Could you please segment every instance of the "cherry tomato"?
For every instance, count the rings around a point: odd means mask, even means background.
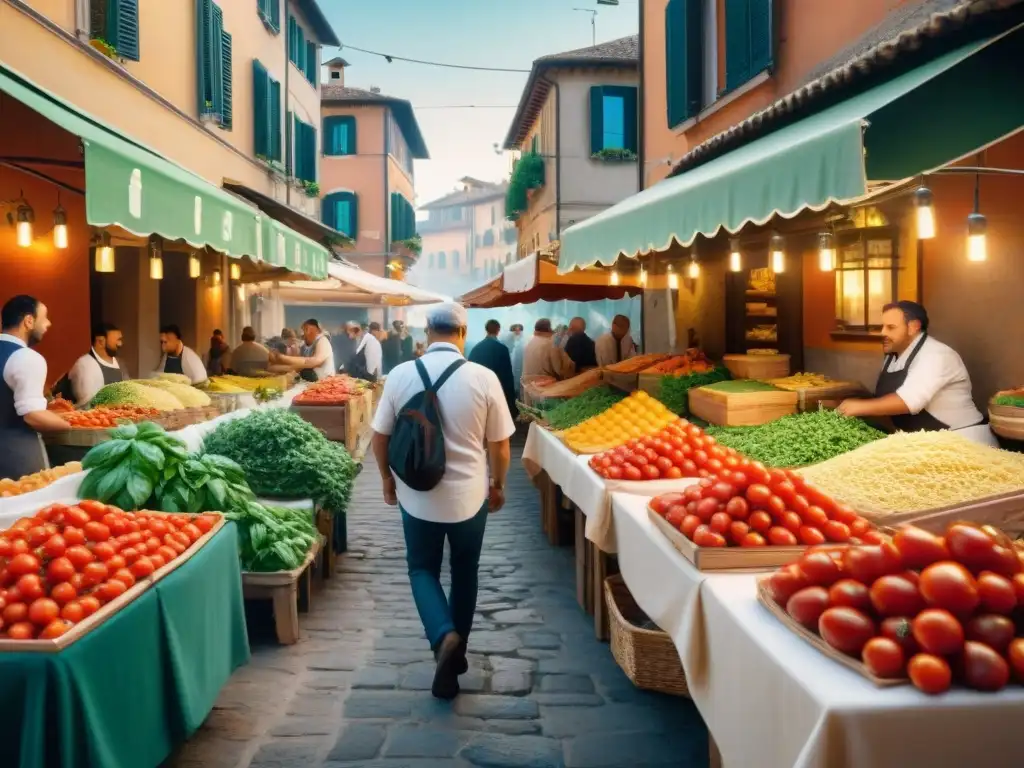
[[[55,584],[69,580],[75,574],[76,570],[74,565],[67,557],[59,557],[50,561],[47,567],[47,578],[50,583]]]
[[[954,523],[947,528],[945,538],[952,558],[972,571],[979,571],[992,568],[997,559],[995,552],[997,544],[995,540],[979,527],[964,523]]]
[[[29,605],[28,612],[28,620],[37,626],[44,627],[60,616],[60,608],[56,601],[49,598],[38,598]]]
[[[95,542],[102,542],[106,541],[110,538],[111,534],[109,527],[100,522],[91,521],[83,527],[83,532],[85,533],[87,540]]]
[[[770,515],[766,512],[760,510],[751,513],[748,519],[748,523],[753,530],[762,534],[767,534],[772,527],[772,520]]]
[[[723,534],[727,533],[732,522],[732,521],[728,514],[724,512],[717,512],[711,516],[709,526],[712,531],[716,533]]]
[[[867,615],[855,609],[847,607],[833,607],[826,610],[820,617],[818,627],[821,637],[834,648],[844,653],[859,657],[865,644],[876,634],[875,625]]]
[[[801,525],[798,532],[798,537],[801,543],[810,546],[816,546],[825,543],[826,539],[824,535],[818,528],[807,525]]]
[[[83,500],[76,506],[89,515],[91,519],[96,520],[102,519],[104,515],[108,513],[109,509],[106,505],[101,502],[90,500]]]
[[[729,527],[728,537],[735,545],[740,545],[749,532],[750,530],[748,524],[742,521],[732,521]]]
[[[61,611],[61,618],[76,624],[85,619],[85,612],[81,604],[77,601],[73,601],[64,605]]]
[[[94,595],[89,595],[79,599],[78,603],[82,608],[86,617],[87,617],[98,611],[101,605],[100,601]]]
[[[95,544],[92,548],[93,554],[101,561],[107,561],[116,554],[117,549],[117,545],[109,541],[105,541]]]
[[[623,471],[624,479],[628,481],[638,481],[642,480],[643,476],[641,472],[637,467],[631,465],[625,467]],[[168,534],[169,537],[172,534]]]
[[[1017,599],[1013,584],[1009,578],[989,571],[982,571],[977,578],[977,587],[981,607],[985,612],[1007,615],[1017,606]]]
[[[68,547],[81,545],[85,544],[86,540],[85,534],[80,528],[74,527],[66,527],[63,531],[62,535]]]
[[[735,520],[746,520],[749,515],[749,506],[746,500],[741,496],[736,496],[728,500],[725,511]]]
[[[857,520],[859,516],[852,508],[845,504],[840,503],[836,503],[832,512],[830,518],[848,526]]]
[[[5,625],[9,627],[20,622],[26,621],[28,616],[28,606],[22,602],[11,602],[5,606],[2,612],[0,612],[0,617]]]
[[[829,591],[831,605],[837,607],[842,606],[854,608],[863,612],[871,611],[872,607],[869,591],[865,585],[853,579],[843,578],[833,584]]]
[[[126,588],[130,588],[136,584],[136,578],[128,568],[123,568],[112,574],[111,578],[118,581],[122,582]]]
[[[46,557],[51,559],[63,556],[67,546],[64,538],[58,534],[54,534],[47,539],[43,546],[43,551]]]
[[[862,651],[861,658],[865,665],[872,674],[880,678],[898,678],[904,676],[906,663],[903,648],[896,642],[886,637],[874,637],[866,643]]]
[[[64,513],[64,517],[65,525],[72,526],[78,528],[83,528],[91,519],[89,514],[79,507],[69,507]]]
[[[871,601],[878,614],[884,617],[915,616],[924,608],[924,601],[915,585],[900,575],[886,575],[877,579],[870,588]]]
[[[36,629],[30,622],[22,621],[7,627],[7,637],[13,640],[26,640],[33,639],[36,634]]]
[[[1015,624],[1005,616],[993,614],[981,614],[971,618],[964,627],[966,640],[984,643],[1000,653],[1005,653],[1015,635]]]
[[[77,590],[69,583],[65,582],[57,585],[51,590],[50,597],[60,605],[64,605],[76,599],[77,597]]]
[[[773,519],[780,520],[783,514],[786,510],[785,502],[779,496],[772,494],[765,505],[768,512],[772,515]]]
[[[829,595],[826,589],[820,586],[811,586],[802,589],[791,596],[786,604],[786,613],[798,623],[812,630],[816,629],[820,617],[829,606]]]
[[[798,534],[803,524],[802,518],[795,512],[791,510],[785,510],[779,518],[779,521],[782,526],[794,534]]]
[[[959,660],[959,665],[963,670],[963,676],[967,686],[978,691],[992,692],[1000,690],[1008,683],[1010,675],[1010,669],[1005,659],[998,653],[988,646],[979,642],[969,641],[965,643],[963,653]]]
[[[1024,638],[1016,638],[1009,644],[1008,655],[1008,659],[1018,682],[1024,682]]]
[[[106,566],[107,564],[108,571],[112,572],[120,569],[126,567],[127,563],[126,559],[121,554],[116,554],[105,561]]]
[[[979,591],[975,579],[963,565],[949,561],[943,561],[929,566],[922,571],[919,586],[921,594],[929,605],[940,607],[959,615],[970,615],[977,607],[980,601]]]
[[[39,559],[34,555],[26,553],[21,553],[14,556],[7,564],[6,571],[12,576],[18,577],[32,573],[38,573],[41,567]]]
[[[762,507],[768,504],[769,500],[772,496],[771,489],[766,485],[760,483],[756,483],[747,487],[746,494],[746,498],[749,503],[756,507]]]
[[[836,520],[829,520],[822,528],[822,532],[829,541],[841,543],[849,540],[851,534],[849,527],[845,524]]]
[[[86,585],[96,585],[101,583],[108,577],[108,567],[105,563],[99,562],[93,562],[86,565],[82,571]]]
[[[797,563],[792,563],[772,573],[768,580],[768,589],[775,601],[782,606],[786,606],[790,597],[799,591],[811,585]]]
[[[938,656],[926,653],[919,653],[912,657],[907,666],[907,671],[913,685],[926,694],[934,695],[948,691],[952,681],[952,672],[946,660]]]
[[[144,578],[152,574],[155,569],[151,560],[148,556],[141,556],[130,567],[132,574],[138,579]]]
[[[767,546],[767,542],[762,534],[755,531],[749,531],[744,537],[740,545],[743,547],[760,547]]]
[[[44,596],[45,592],[42,580],[38,574],[26,574],[18,579],[16,586],[18,596],[26,602],[30,602]]]
[[[866,585],[872,585],[877,578],[901,570],[901,557],[893,545],[889,544],[877,545],[853,546],[846,550],[843,556],[843,563],[844,571],[852,578],[857,580]]]
[[[54,639],[66,633],[74,625],[70,622],[61,618],[56,618],[45,627],[39,634],[39,639]]]
[[[948,655],[959,652],[963,648],[964,640],[964,630],[960,623],[949,611],[942,609],[926,609],[918,614],[912,621],[912,630],[915,639],[924,651],[938,655]]]
[[[907,526],[900,529],[893,538],[893,543],[899,551],[906,568],[922,569],[936,562],[949,559],[950,554],[944,538],[923,530],[914,526]]]
[[[714,515],[719,511],[720,503],[716,498],[703,498],[697,504],[695,514],[705,523],[709,523]]]
[[[893,640],[903,649],[905,658],[913,656],[921,650],[917,642],[914,638],[911,621],[906,617],[890,617],[883,620],[880,626],[881,636]]]
[[[65,554],[66,558],[72,562],[76,569],[81,570],[87,565],[95,560],[95,556],[87,547],[79,545],[68,548]]]
[[[825,587],[829,587],[841,578],[841,572],[839,566],[836,562],[828,553],[821,551],[811,551],[804,554],[798,562],[799,568],[805,575],[810,584]]]
[[[775,526],[769,529],[767,537],[770,544],[774,546],[794,546],[798,543],[795,535],[789,530],[780,526]]]
[[[116,580],[109,580],[100,585],[97,589],[96,593],[100,600],[105,603],[110,602],[118,597],[127,590],[123,582]]]

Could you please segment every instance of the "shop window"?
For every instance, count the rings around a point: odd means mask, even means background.
[[[838,245],[835,278],[837,328],[842,331],[876,332],[881,330],[882,307],[898,299],[898,231],[892,228],[882,227],[843,232],[837,235]]]
[[[322,219],[325,224],[347,235],[356,240],[358,233],[358,199],[355,193],[345,191],[332,193],[324,197],[322,203]]]
[[[324,154],[330,156],[336,156],[353,155],[357,153],[356,132],[356,118],[352,116],[328,116],[323,119],[323,130]]]
[[[196,6],[198,18],[197,31],[197,63],[198,109],[200,116],[214,119],[222,128],[231,129],[233,122],[233,95],[232,36],[223,30],[223,10],[210,0],[197,0]]]
[[[114,49],[119,58],[136,61],[140,60],[139,33],[139,0],[91,0],[89,8],[90,17],[89,22],[90,38],[104,41]]]

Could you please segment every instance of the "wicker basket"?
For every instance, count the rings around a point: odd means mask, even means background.
[[[669,635],[663,631],[643,629],[630,622],[630,618],[640,619],[643,613],[633,598],[621,576],[615,575],[607,578],[603,584],[610,620],[611,648],[613,656],[627,677],[639,688],[676,696],[689,696],[688,688],[678,651]]]

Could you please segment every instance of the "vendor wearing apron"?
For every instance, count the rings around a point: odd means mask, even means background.
[[[206,368],[198,354],[183,344],[179,327],[173,324],[163,326],[160,330],[160,343],[163,354],[157,373],[182,374],[188,377],[193,385],[208,379]]]
[[[78,359],[68,374],[66,387],[63,380],[54,386],[54,391],[69,392],[64,396],[79,406],[87,404],[105,385],[129,379],[120,366],[117,357],[123,343],[122,332],[111,323],[99,323],[93,329],[93,345],[90,351]]]
[[[299,373],[303,379],[314,381],[323,379],[336,373],[333,350],[330,340],[322,331],[317,319],[309,319],[303,323],[302,328],[303,339],[305,343],[300,357],[291,356],[274,353],[270,354],[270,363],[276,366],[286,366]]]
[[[40,342],[50,325],[46,306],[33,297],[20,294],[6,302],[0,312],[0,417],[0,478],[16,479],[49,467],[39,432],[60,432],[68,429],[67,421],[48,410],[44,391],[47,374],[46,360],[31,347]]]
[[[877,381],[874,399],[846,399],[837,409],[844,415],[858,417],[889,417],[897,430],[906,432],[949,430],[960,431],[964,437],[993,446],[997,445],[974,402],[969,374],[960,356],[951,348],[928,335],[929,320],[925,308],[916,302],[901,301],[884,306],[882,320],[884,361]]]

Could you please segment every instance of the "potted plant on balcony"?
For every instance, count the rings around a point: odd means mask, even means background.
[[[510,178],[506,201],[506,217],[512,220],[526,210],[535,191],[545,183],[545,166],[543,157],[539,154],[530,152],[523,155],[516,163]]]
[[[607,162],[635,162],[637,159],[637,154],[630,149],[620,148],[605,148],[591,155],[591,159]]]

